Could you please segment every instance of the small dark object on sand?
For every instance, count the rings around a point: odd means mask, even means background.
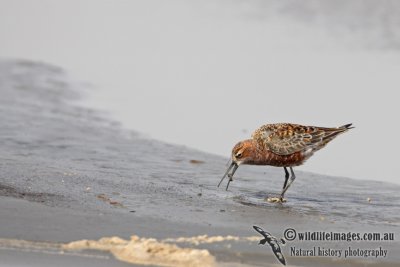
[[[197,160],[192,159],[191,161],[190,159],[190,163],[195,164],[203,164],[204,162],[205,161]]]

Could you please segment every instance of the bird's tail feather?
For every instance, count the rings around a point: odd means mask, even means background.
[[[349,130],[347,129],[351,129],[356,128],[352,126],[352,123],[350,123],[345,125],[344,125],[340,127],[337,128],[339,128]]]
[[[334,128],[330,130],[332,131],[327,131],[327,133],[322,139],[323,146],[324,146],[329,142],[334,139],[337,135],[341,134],[355,127],[352,127],[352,123],[341,126],[342,127]]]

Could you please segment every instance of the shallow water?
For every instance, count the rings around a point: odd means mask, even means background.
[[[48,205],[83,210],[97,210],[102,212],[121,213],[131,212],[143,216],[157,217],[184,222],[209,221],[214,224],[225,224],[223,218],[213,221],[213,214],[227,212],[231,218],[243,220],[247,215],[250,221],[262,221],[263,215],[272,211],[297,217],[309,216],[335,222],[398,226],[400,222],[400,186],[387,183],[326,176],[305,172],[296,172],[297,178],[285,196],[289,202],[282,204],[272,204],[265,201],[266,197],[279,193],[284,179],[282,168],[245,166],[240,167],[228,191],[224,190],[225,184],[219,188],[215,187],[226,169],[227,159],[181,146],[172,145],[144,138],[134,132],[121,129],[117,122],[109,120],[99,112],[74,104],[79,97],[80,85],[73,82],[61,69],[43,64],[23,61],[1,61],[0,66],[0,137],[2,150],[0,156],[0,191],[2,195],[18,197]]]

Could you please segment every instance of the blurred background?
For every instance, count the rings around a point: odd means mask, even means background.
[[[288,122],[319,126],[334,127],[353,122],[356,128],[341,136],[317,154],[299,169],[325,174],[400,183],[396,176],[399,145],[398,131],[400,70],[400,1],[374,0],[245,1],[180,1],[66,0],[62,1],[44,0],[31,1],[17,0],[0,0],[0,57],[26,59],[50,63],[66,69],[71,76],[90,85],[85,92],[84,104],[93,108],[104,110],[126,127],[149,137],[228,157],[234,144],[240,140],[250,138],[252,131],[265,123]]]

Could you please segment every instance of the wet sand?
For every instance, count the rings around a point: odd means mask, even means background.
[[[207,254],[211,266],[280,266],[269,246],[258,246],[257,235],[251,226],[258,225],[278,238],[282,237],[285,228],[293,228],[299,231],[370,232],[393,232],[397,238],[400,233],[400,185],[326,176],[298,171],[296,180],[287,195],[288,202],[284,204],[267,203],[264,198],[280,191],[283,181],[283,171],[276,168],[242,166],[229,191],[215,187],[225,170],[227,159],[181,146],[172,145],[144,138],[138,133],[122,129],[117,122],[108,119],[106,114],[86,108],[78,101],[84,87],[69,77],[60,68],[44,64],[24,61],[4,61],[0,62],[0,170],[0,266],[70,266],[72,262],[76,266],[126,266],[161,263],[149,261],[117,260],[116,243],[102,249],[91,246],[91,250],[72,249],[68,244],[97,244],[98,240],[120,240],[123,244],[135,236],[146,239],[154,238],[164,252],[171,248],[189,254],[195,250],[195,259]],[[364,242],[288,242],[282,250],[289,266],[397,266],[400,261],[400,244],[396,237],[394,241]],[[350,258],[291,256],[293,246],[304,249],[315,246],[330,248],[386,248],[389,256],[383,258],[356,257]],[[160,250],[152,248],[148,258],[158,257]],[[130,260],[136,255],[132,250]],[[180,266],[175,261],[171,266]],[[49,245],[44,248],[42,241]],[[202,242],[190,240],[209,240]]]

